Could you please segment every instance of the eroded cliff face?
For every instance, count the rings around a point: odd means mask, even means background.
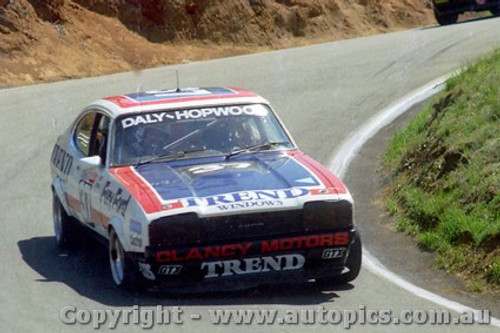
[[[313,1],[299,0],[139,0],[0,0],[0,86],[102,74],[193,60],[197,60],[263,50],[366,35],[425,25],[434,23],[428,0],[317,0]]]
[[[412,27],[428,21],[430,7],[420,0],[395,1],[367,0],[236,0],[145,0],[73,0],[77,3],[90,10],[104,15],[118,18],[124,25],[153,41],[194,40],[208,40],[214,42],[247,43],[267,45],[283,38],[304,37],[318,37],[328,33],[341,32],[354,35],[368,31],[381,31],[402,27]]]

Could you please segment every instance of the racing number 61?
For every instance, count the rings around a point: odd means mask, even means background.
[[[79,194],[80,200],[82,207],[82,212],[83,218],[85,222],[90,222],[91,220],[91,201],[90,197],[92,188],[92,184],[89,183],[82,180],[81,180],[78,187],[79,189]]]

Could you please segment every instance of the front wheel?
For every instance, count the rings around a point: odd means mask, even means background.
[[[112,276],[114,282],[118,287],[130,290],[137,289],[140,285],[140,279],[139,272],[134,263],[125,251],[114,229],[112,229],[110,233],[109,242],[109,259]]]

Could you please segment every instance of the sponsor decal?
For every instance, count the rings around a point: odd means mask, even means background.
[[[101,203],[109,209],[115,211],[123,216],[125,215],[125,212],[131,199],[131,195],[127,196],[123,189],[119,188],[115,191],[111,189],[111,182],[107,181],[101,193],[100,199]]]
[[[121,121],[123,129],[125,129],[129,127],[136,126],[142,124],[149,124],[154,123],[163,122],[165,118],[171,119],[175,119],[175,116],[169,113],[165,112],[160,112],[162,113],[152,113],[144,115],[138,115],[140,116],[126,118]]]
[[[189,109],[167,112],[158,112],[139,115],[124,118],[121,122],[123,129],[143,124],[161,123],[170,120],[176,121],[179,120],[183,120],[205,118],[236,116],[248,115],[249,116],[265,116],[268,114],[268,110],[262,105],[255,104],[257,105],[243,105],[204,108]]]
[[[182,269],[182,265],[161,265],[158,270],[158,274],[161,275],[178,275],[180,274]]]
[[[278,200],[268,200],[266,201],[259,201],[235,203],[224,205],[218,205],[217,208],[222,211],[227,211],[247,208],[264,207],[274,207],[283,206],[284,204],[282,201]]]
[[[55,168],[59,171],[64,175],[67,176],[70,172],[72,168],[73,160],[73,156],[72,156],[64,150],[58,145],[55,145],[53,149],[51,157],[51,161]]]
[[[278,240],[262,241],[261,246],[261,252],[265,253],[298,249],[304,248],[308,249],[327,246],[345,245],[349,243],[349,232],[338,232],[340,233],[319,235],[303,236],[281,239]]]
[[[200,198],[192,198],[184,199],[187,207],[200,206],[215,206],[222,211],[244,208],[259,207],[267,206],[269,207],[285,205],[284,204],[283,200],[296,198],[308,195],[310,190],[301,188],[291,188],[293,189],[279,190],[270,190],[252,191],[238,192],[206,197]]]
[[[198,198],[195,197],[182,199],[164,204],[162,209],[167,210],[179,209],[189,207],[203,206],[216,207],[221,211],[229,211],[249,208],[268,207],[278,207],[286,205],[284,200],[297,198],[310,195],[327,195],[336,194],[335,189],[316,189],[294,188],[286,190],[268,190],[252,191],[238,192]]]
[[[323,250],[322,257],[324,259],[334,259],[343,257],[343,256],[345,252],[346,248],[329,248]]]
[[[130,244],[131,246],[142,247],[142,238],[134,235],[130,235]]]
[[[142,223],[138,221],[131,219],[130,222],[129,228],[131,232],[141,235],[142,233]]]
[[[179,111],[174,112],[177,120],[190,119],[204,118],[209,117],[216,117],[239,116],[243,115],[258,116],[265,116],[268,114],[267,109],[261,105],[249,105],[245,106],[235,106],[215,107],[209,108],[191,109]]]
[[[304,266],[305,260],[304,256],[297,254],[289,254],[285,255],[247,258],[240,260],[230,260],[210,262],[204,262],[200,265],[202,270],[206,268],[206,273],[204,278],[226,277],[236,275],[240,275],[273,271],[279,271],[296,270],[300,269]]]
[[[142,238],[142,223],[133,219],[131,219],[129,225],[130,234],[129,238],[129,242],[131,246],[142,247],[143,243]]]
[[[163,250],[156,253],[156,262],[161,263],[190,261],[195,260],[200,261],[204,260],[234,257],[242,257],[254,253],[267,254],[276,252],[291,251],[302,249],[310,249],[323,247],[344,246],[349,243],[349,232],[339,232],[317,235],[300,236],[270,240],[213,246],[201,247],[197,247],[182,249]]]
[[[220,163],[208,164],[199,166],[191,167],[186,170],[189,173],[193,175],[205,174],[222,170],[239,170],[251,168],[253,164],[246,162],[231,162],[229,163]]]
[[[186,251],[178,250],[167,250],[156,252],[156,262],[175,262],[195,260],[203,260],[213,258],[240,256],[245,256],[250,248],[254,244],[251,242],[241,244],[233,244],[218,246],[212,246],[201,248],[191,248]]]
[[[80,202],[82,206],[82,215],[85,222],[90,222],[92,219],[92,208],[91,195],[93,184],[83,180],[80,180],[78,185],[79,197]]]

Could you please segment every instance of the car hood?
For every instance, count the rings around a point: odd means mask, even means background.
[[[330,199],[338,197],[339,193],[346,191],[338,180],[336,187],[328,178],[334,177],[325,170],[319,170],[320,166],[302,154],[277,151],[238,155],[229,159],[223,157],[182,160],[154,163],[133,167],[133,171],[140,180],[147,185],[144,189],[151,192],[161,204],[162,210],[183,209],[194,210],[201,214],[211,214],[219,211],[277,209],[302,205],[306,197],[316,194],[328,195]]]

